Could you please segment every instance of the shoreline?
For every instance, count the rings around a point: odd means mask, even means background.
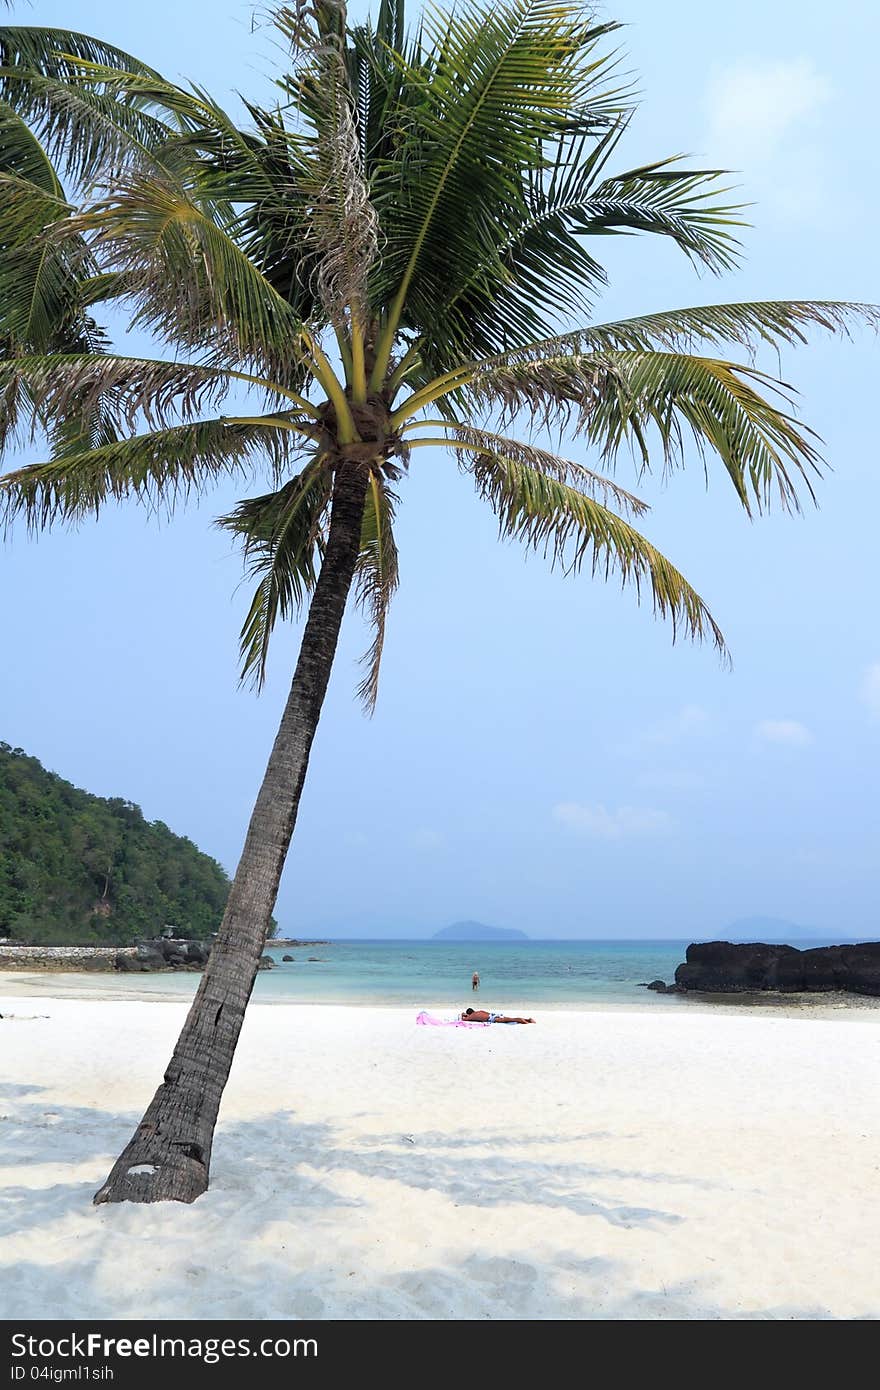
[[[714,1015],[696,1009],[540,1011],[538,1026],[470,1030],[419,1028],[410,1008],[300,1005],[249,1008],[215,1136],[210,1190],[194,1204],[94,1207],[90,1202],[161,1078],[188,1002],[10,996],[0,980],[4,1081],[0,1083],[0,1253],[7,1317],[206,1319],[847,1319],[880,1317],[880,1212],[874,1199],[880,1123],[876,1100],[880,1013],[857,1010],[859,1027],[833,1027],[834,1017],[802,1017],[796,1027],[779,1012],[741,1008]]]
[[[655,995],[638,986],[631,999],[604,998],[531,1002],[514,994],[492,1002],[507,1011],[570,1015],[599,1013],[728,1015],[737,1014],[800,1019],[880,1022],[880,998],[839,991],[828,991],[792,994],[764,992],[720,995],[699,993]],[[61,1001],[190,1004],[202,972],[173,971],[128,975],[111,972],[78,972],[69,968],[61,970],[0,971],[0,995],[8,1000],[38,998]],[[389,1001],[380,997],[298,998],[293,995],[253,996],[249,1008],[314,1008],[375,1009],[411,1014],[423,1008],[447,1017],[457,1006],[428,997],[411,1002]],[[171,979],[185,981],[175,987],[168,984]],[[466,993],[462,991],[462,1009],[467,1005]]]

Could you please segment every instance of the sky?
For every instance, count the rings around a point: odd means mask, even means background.
[[[713,937],[739,917],[777,916],[830,936],[878,935],[880,695],[876,524],[880,493],[874,425],[880,343],[866,331],[849,342],[815,336],[809,346],[761,361],[799,388],[802,419],[821,434],[830,469],[819,488],[820,507],[794,519],[780,512],[749,522],[716,464],[706,480],[698,457],[665,483],[655,477],[637,489],[653,508],[641,526],[707,600],[732,649],[732,671],[709,648],[670,643],[670,631],[617,585],[549,573],[542,560],[498,539],[494,518],[447,455],[420,450],[404,485],[398,528],[402,583],[390,620],[378,710],[367,720],[353,697],[369,635],[356,612],[348,613],[276,911],[283,935],[421,936],[464,917],[542,937]],[[237,685],[237,634],[249,600],[238,557],[212,520],[254,487],[228,484],[161,524],[132,506],[107,509],[97,522],[31,539],[19,528],[0,547],[0,619],[3,631],[0,737],[94,794],[125,796],[234,870],[296,657],[297,627],[277,630],[267,686],[259,697]],[[720,280],[698,275],[672,246],[644,238],[608,239],[600,248],[612,282],[596,313],[602,319],[692,304],[785,297],[878,301],[875,58],[880,42],[880,12],[874,4],[841,0],[834,12],[789,0],[743,0],[735,7],[622,0],[604,11],[627,24],[619,38],[642,97],[619,167],[685,152],[697,167],[727,167],[750,210],[743,267]],[[234,0],[188,0],[127,8],[94,0],[41,0],[38,11],[16,4],[13,19],[86,30],[137,54],[175,79],[192,78],[232,104],[234,91],[265,97],[274,52],[265,31],[251,34],[250,9]]]

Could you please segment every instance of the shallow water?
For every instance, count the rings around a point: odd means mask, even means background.
[[[662,1009],[689,1008],[738,1009],[756,1005],[785,1014],[880,1007],[880,1000],[852,995],[663,996],[639,986],[657,978],[672,982],[676,966],[684,960],[688,941],[527,941],[514,943],[338,940],[318,947],[268,946],[279,968],[258,974],[253,997],[259,1003],[343,1004],[455,1010],[469,1006],[512,1011],[544,1009]],[[182,1000],[192,996],[199,978],[190,972],[134,975],[35,972],[0,976],[2,993],[77,997]],[[472,992],[470,978],[475,969],[481,976],[481,990]],[[795,944],[811,947],[833,943],[814,940]],[[294,955],[293,963],[281,963],[284,953]]]

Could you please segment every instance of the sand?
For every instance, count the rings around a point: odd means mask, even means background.
[[[739,1011],[543,1012],[534,1028],[417,1029],[413,1010],[252,1004],[221,1113],[209,1192],[193,1205],[92,1207],[91,1199],[154,1090],[185,1014],[184,1004],[4,996],[0,1009],[0,1280],[5,1318],[361,1319],[847,1319],[880,1317],[880,1102],[880,1011],[869,1006],[800,1018]]]

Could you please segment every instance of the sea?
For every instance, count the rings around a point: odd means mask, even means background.
[[[263,1004],[327,1004],[425,1009],[447,1015],[471,1005],[500,1011],[533,1013],[543,1009],[671,1009],[715,1005],[711,996],[665,995],[646,990],[646,984],[657,979],[672,983],[677,965],[684,961],[688,940],[520,940],[509,942],[341,939],[299,946],[269,943],[267,950],[278,966],[258,973],[252,999]],[[53,973],[51,977],[6,975],[1,992],[49,993],[60,996],[181,1000],[193,995],[199,976],[190,972],[124,975]],[[716,997],[718,1007],[731,1008],[758,1001],[770,1008],[791,1006],[791,996],[766,995]],[[842,1008],[852,1001],[863,1008],[872,1002],[861,996],[835,996]],[[788,942],[803,948],[834,944],[830,938]],[[830,1002],[827,995],[797,996],[805,1006]],[[478,971],[482,985],[477,993],[470,988],[473,971]],[[285,954],[295,957],[283,963]]]

